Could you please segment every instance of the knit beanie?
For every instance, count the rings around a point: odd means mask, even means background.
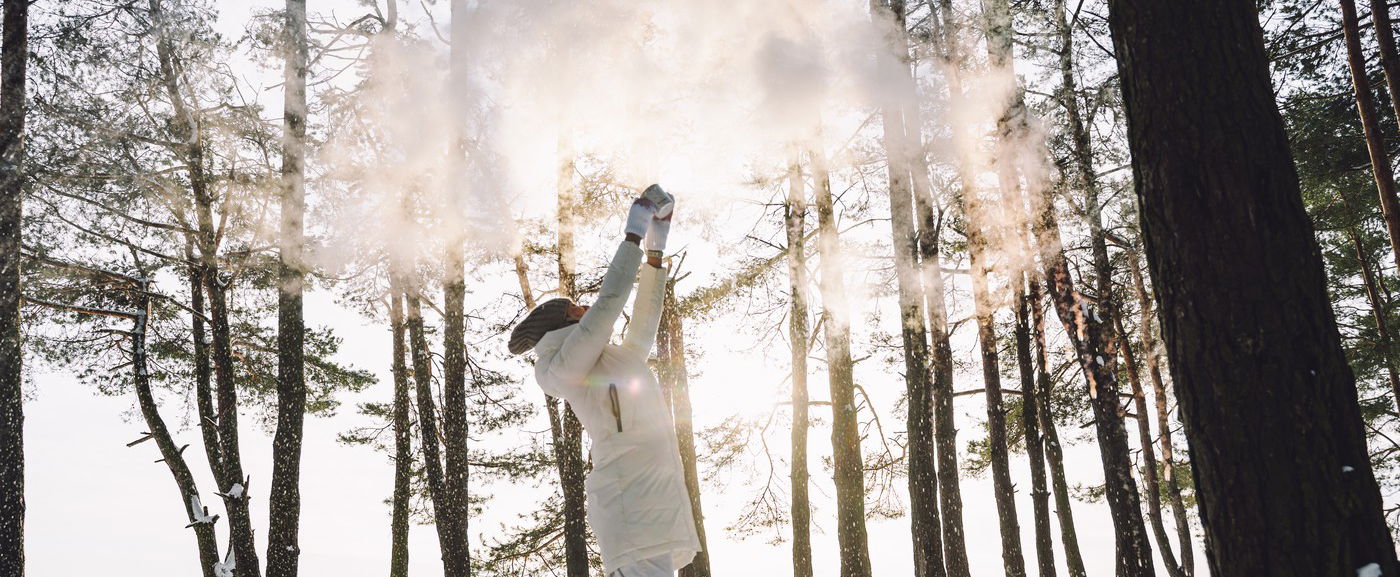
[[[532,349],[545,334],[549,332],[572,324],[566,319],[568,307],[574,303],[570,298],[556,298],[539,305],[526,316],[512,331],[508,345],[509,351],[513,354],[517,355]]]

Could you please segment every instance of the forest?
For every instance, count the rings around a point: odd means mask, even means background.
[[[633,232],[636,208],[664,186],[670,241],[642,262],[637,301],[613,328],[623,347],[660,315],[653,348],[635,361],[658,388],[684,528],[698,540],[667,576],[920,577],[1373,577],[1400,575],[1400,217],[1400,49],[1387,0],[0,0],[0,577],[61,575],[623,577],[599,513],[618,506],[597,495],[617,467],[599,461],[600,431],[547,385],[544,348],[515,355],[514,331],[559,299],[604,309],[619,255],[654,241]],[[647,278],[659,278],[660,311],[643,312]]]

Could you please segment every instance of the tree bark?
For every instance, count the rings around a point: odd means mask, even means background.
[[[567,577],[588,577],[589,567],[587,542],[585,476],[584,458],[582,454],[582,425],[565,401],[562,411],[556,410],[559,424],[559,442],[555,457],[560,460],[560,480],[564,503],[564,531]],[[573,183],[574,157],[567,139],[561,138],[560,144],[561,160],[557,185],[558,195],[558,266],[561,295],[577,300],[575,236],[577,197]]]
[[[412,467],[410,387],[407,362],[406,323],[404,316],[404,291],[401,278],[397,272],[390,271],[390,317],[392,348],[392,367],[394,390],[392,410],[395,453],[394,458],[394,482],[392,495],[390,577],[408,577],[409,550],[408,545],[412,472]]]
[[[673,281],[668,281],[659,332],[657,353],[660,364],[664,390],[669,392],[668,397],[671,405],[685,482],[690,501],[692,514],[701,548],[690,564],[680,570],[677,577],[708,577],[712,575],[706,534],[698,473],[691,404],[688,385],[688,371],[685,354],[683,318],[679,312]]]
[[[871,13],[877,25],[887,27],[885,49],[880,52],[881,66],[900,71],[901,94],[882,103],[883,141],[887,166],[892,242],[899,303],[906,389],[908,449],[907,456],[915,577],[944,577],[946,573],[942,552],[941,525],[938,519],[937,481],[933,440],[932,407],[927,329],[923,307],[924,296],[918,259],[912,201],[913,193],[911,166],[919,137],[917,121],[906,117],[913,112],[915,88],[907,70],[909,54],[905,25],[905,0],[890,0],[887,7],[881,0],[871,0]]]
[[[1400,54],[1397,54],[1397,47],[1391,20],[1389,4],[1386,0],[1370,0],[1371,13],[1379,50],[1378,51],[1386,80],[1392,106],[1396,113],[1396,118],[1400,118],[1400,97],[1396,96],[1400,87]]]
[[[1022,422],[1032,482],[1031,491],[1038,574],[1042,577],[1052,577],[1056,574],[1049,508],[1049,492],[1047,485],[1044,453],[1039,424],[1039,400],[1035,393],[1037,376],[1032,357],[1031,344],[1030,307],[1039,305],[1039,286],[1024,270],[1017,278],[1015,343],[1019,373],[1021,378]]]
[[[789,169],[789,188],[784,217],[791,303],[789,331],[792,376],[791,487],[791,518],[793,537],[792,559],[794,577],[813,577],[811,541],[808,456],[809,407],[807,358],[810,340],[807,293],[809,283],[804,242],[807,208],[806,196],[799,160],[795,154]]]
[[[1105,494],[1115,526],[1117,569],[1119,577],[1154,575],[1153,560],[1140,505],[1141,500],[1133,477],[1130,449],[1119,400],[1119,384],[1117,380],[1117,341],[1111,318],[1118,314],[1112,290],[1111,268],[1102,227],[1099,188],[1089,133],[1080,113],[1074,66],[1072,28],[1066,14],[1064,0],[1057,0],[1055,7],[1060,37],[1061,104],[1065,109],[1070,131],[1077,184],[1085,193],[1096,281],[1097,302],[1090,302],[1075,290],[1064,255],[1050,191],[1045,190],[1041,196],[1037,235],[1048,285],[1057,313],[1074,343],[1081,367],[1087,380],[1105,478]],[[1169,553],[1163,556],[1174,566]]]
[[[1277,577],[1400,573],[1369,458],[1354,377],[1346,361],[1327,291],[1322,259],[1303,202],[1282,119],[1276,107],[1256,4],[1248,0],[1181,0],[1174,2],[1111,0],[1109,20],[1120,72],[1143,231],[1176,390],[1185,422],[1212,575],[1266,574]]]
[[[437,416],[437,409],[432,387],[432,363],[425,333],[418,286],[414,280],[408,280],[404,289],[407,308],[407,325],[416,392],[420,441],[429,496],[432,503],[435,521],[441,524],[445,516],[451,515],[448,509]],[[458,553],[451,531],[440,527],[437,532],[445,572]]]
[[[267,572],[268,577],[296,577],[299,568],[300,474],[306,396],[304,359],[303,276],[305,181],[306,87],[308,48],[306,34],[306,0],[287,0],[285,7],[285,25],[284,108],[282,146],[278,313],[278,394],[277,426],[273,444],[273,468],[270,491]]]
[[[1133,249],[1130,256],[1130,269],[1140,313],[1139,332],[1144,348],[1149,377],[1153,385],[1155,406],[1164,478],[1176,528],[1182,570],[1188,577],[1194,573],[1194,548],[1190,525],[1179,480],[1176,475],[1175,456],[1169,416],[1166,387],[1161,372],[1161,361],[1153,328],[1154,310],[1147,292],[1141,269],[1140,251]]]
[[[6,169],[0,171],[0,488],[0,575],[22,577],[25,570],[24,546],[25,490],[23,440],[23,398],[21,324],[21,286],[20,261],[26,99],[26,73],[28,50],[28,0],[4,0],[3,5],[3,22],[0,26],[0,84],[0,161]]]
[[[871,577],[871,570],[865,516],[864,473],[854,395],[853,363],[850,348],[850,327],[840,251],[839,234],[836,226],[829,174],[824,152],[814,146],[812,151],[814,179],[816,183],[815,200],[818,217],[821,261],[820,266],[819,290],[822,296],[829,383],[833,414],[832,439],[838,521],[837,528],[842,577]]]
[[[1384,135],[1366,69],[1365,56],[1362,48],[1355,0],[1339,0],[1342,16],[1342,24],[1348,61],[1356,103],[1379,197],[1381,210],[1391,242],[1393,256],[1400,265],[1400,202],[1397,198],[1395,179],[1386,148]],[[1391,48],[1395,46],[1392,37]],[[1390,70],[1386,69],[1388,80]]]

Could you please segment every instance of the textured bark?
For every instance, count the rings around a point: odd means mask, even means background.
[[[1182,571],[1188,576],[1194,574],[1194,548],[1190,525],[1180,484],[1176,474],[1174,444],[1172,438],[1168,407],[1166,387],[1161,371],[1161,360],[1153,327],[1154,309],[1147,292],[1141,268],[1140,251],[1134,249],[1131,253],[1129,266],[1140,311],[1139,334],[1144,348],[1149,377],[1153,386],[1154,402],[1159,435],[1158,439],[1163,467],[1163,475],[1176,527]]]
[[[932,429],[932,408],[928,340],[912,203],[913,196],[912,167],[919,140],[917,116],[914,112],[915,88],[908,72],[909,49],[905,28],[905,4],[903,0],[890,0],[887,6],[880,0],[871,0],[871,12],[877,26],[886,27],[886,47],[880,54],[881,66],[899,71],[901,89],[898,95],[882,103],[883,139],[887,168],[892,241],[900,315],[906,389],[908,446],[907,455],[911,527],[915,577],[942,577],[946,574],[942,552],[941,525],[938,519],[937,481]]]
[[[1036,366],[1036,382],[1035,395],[1038,402],[1038,419],[1045,449],[1046,462],[1049,466],[1050,482],[1053,493],[1062,546],[1065,552],[1066,564],[1070,577],[1087,577],[1074,523],[1071,499],[1065,473],[1063,453],[1053,415],[1052,381],[1048,365],[1045,337],[1045,320],[1041,302],[1039,281],[1031,283],[1031,303],[1032,333]]]
[[[865,517],[865,502],[864,475],[857,416],[854,401],[853,363],[850,348],[850,328],[838,230],[836,226],[830,180],[824,152],[814,149],[812,153],[821,260],[820,267],[819,290],[822,296],[829,383],[833,414],[832,431],[833,458],[837,508],[837,529],[842,577],[872,577]]]
[[[1374,568],[1382,575],[1400,574],[1377,483],[1370,465],[1354,377],[1344,355],[1327,291],[1322,259],[1302,199],[1281,116],[1276,107],[1256,5],[1248,0],[1110,1],[1109,19],[1119,66],[1143,232],[1173,378],[1183,415],[1207,543],[1207,557],[1212,575],[1343,576]]]
[[[22,359],[20,308],[21,283],[20,270],[21,224],[23,178],[26,68],[28,52],[28,0],[4,0],[3,5],[3,27],[0,40],[0,161],[7,169],[0,172],[0,575],[23,577],[25,561],[24,554],[25,484],[24,480]]]
[[[420,437],[420,444],[424,462],[424,472],[427,479],[428,493],[432,506],[435,520],[442,520],[446,509],[446,493],[437,416],[437,409],[432,386],[432,363],[426,338],[420,297],[416,283],[410,280],[404,286],[407,315],[406,321],[409,337],[410,356],[412,360]],[[445,570],[456,550],[449,530],[438,529],[438,539]]]
[[[1378,46],[1378,52],[1387,84],[1388,92],[1391,96],[1391,104],[1396,113],[1396,118],[1400,118],[1400,98],[1395,97],[1400,89],[1400,54],[1397,54],[1397,47],[1391,20],[1389,3],[1385,0],[1370,0],[1371,13]]]
[[[191,336],[194,359],[195,397],[200,429],[207,462],[217,479],[221,468],[220,444],[218,435],[217,414],[214,406],[210,352],[211,340],[205,323],[206,313],[203,274],[200,266],[189,266],[189,287],[192,315]],[[189,262],[197,262],[192,242],[187,237],[185,255]]]
[[[1400,202],[1397,198],[1394,173],[1385,146],[1385,139],[1366,69],[1365,56],[1362,48],[1355,0],[1339,0],[1342,17],[1342,26],[1355,99],[1379,197],[1381,211],[1390,238],[1393,256],[1400,265]],[[1391,70],[1387,69],[1387,79]]]
[[[1122,343],[1121,352],[1125,365],[1124,370],[1130,384],[1142,458],[1142,472],[1148,504],[1147,509],[1148,521],[1169,575],[1173,577],[1185,577],[1185,572],[1177,562],[1162,516],[1161,485],[1158,474],[1158,463],[1152,438],[1151,423],[1144,389],[1142,385],[1139,366],[1120,316],[1114,314],[1113,321]]]
[[[585,477],[584,458],[582,454],[583,427],[565,401],[562,410],[555,409],[558,428],[556,456],[559,460],[560,478],[564,504],[564,531],[567,577],[588,577],[589,568],[587,543]],[[558,269],[561,295],[577,300],[576,271],[576,255],[574,246],[577,194],[573,184],[574,160],[567,141],[560,140],[561,160],[557,185],[558,195]]]
[[[691,404],[688,385],[688,371],[685,356],[683,317],[679,313],[674,288],[674,281],[668,281],[657,343],[657,354],[660,361],[663,388],[671,405],[686,488],[689,496],[693,518],[701,548],[690,564],[680,570],[678,577],[708,577],[712,575],[706,535],[698,472]]]
[[[406,339],[407,328],[404,311],[404,298],[402,282],[396,273],[391,272],[390,305],[390,315],[392,350],[392,371],[394,390],[393,402],[394,462],[394,482],[391,500],[391,534],[390,577],[408,577],[409,550],[408,545],[412,472],[411,421],[410,387],[407,362],[408,349]]]
[[[789,338],[791,350],[792,389],[791,394],[792,421],[791,442],[791,492],[792,556],[794,577],[813,577],[811,541],[808,454],[809,408],[807,356],[810,342],[809,313],[807,298],[808,276],[804,241],[807,209],[806,197],[801,169],[798,159],[794,158],[789,169],[789,188],[784,217],[787,245],[787,253],[791,307],[789,313]]]
[[[1080,113],[1078,91],[1074,71],[1074,56],[1071,25],[1067,18],[1064,0],[1057,0],[1055,7],[1060,37],[1061,104],[1065,109],[1069,126],[1077,187],[1084,192],[1096,280],[1096,302],[1091,302],[1075,291],[1065,259],[1048,189],[1042,193],[1037,235],[1048,285],[1057,313],[1070,336],[1088,384],[1096,431],[1105,478],[1105,493],[1115,528],[1116,564],[1119,577],[1154,575],[1152,554],[1141,510],[1140,497],[1133,477],[1130,447],[1119,401],[1119,384],[1117,380],[1117,337],[1111,321],[1117,313],[1112,287],[1111,268],[1102,224],[1099,189],[1089,131]]]
[[[278,352],[277,425],[273,443],[273,468],[270,491],[267,572],[268,577],[296,577],[299,568],[300,475],[306,395],[304,358],[303,277],[305,182],[306,90],[308,45],[306,35],[306,0],[287,0],[285,7],[284,111],[282,145],[278,313]]]
[[[1038,574],[1042,577],[1052,577],[1056,575],[1049,507],[1049,492],[1047,485],[1044,454],[1039,423],[1039,399],[1035,393],[1037,376],[1034,365],[1031,347],[1031,328],[1030,307],[1039,305],[1039,286],[1032,278],[1028,286],[1026,277],[1031,276],[1023,272],[1017,280],[1015,344],[1018,367],[1021,379],[1022,421],[1025,437],[1025,444],[1032,481],[1033,518]]]

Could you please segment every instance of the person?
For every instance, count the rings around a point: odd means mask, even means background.
[[[536,381],[546,394],[565,399],[591,438],[592,470],[585,480],[587,519],[597,539],[605,571],[609,577],[672,577],[677,569],[689,564],[700,548],[682,468],[675,428],[668,404],[647,362],[659,325],[668,272],[661,264],[674,206],[674,197],[654,184],[632,203],[621,242],[603,279],[597,300],[590,308],[559,297],[535,307],[512,331],[508,348],[513,355],[534,349]],[[629,325],[620,344],[610,343],[613,330],[641,268],[639,286]],[[645,243],[647,267],[640,267]]]

